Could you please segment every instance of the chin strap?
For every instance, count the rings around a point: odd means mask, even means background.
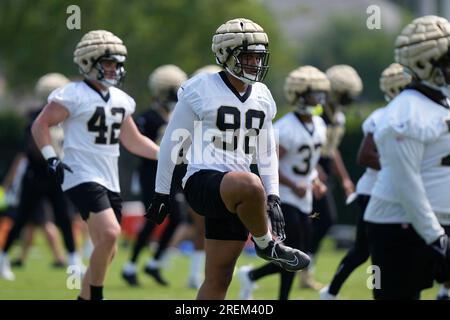
[[[440,92],[446,97],[450,97],[450,85],[448,84],[447,84],[443,86],[438,86],[428,81],[421,81],[423,82],[421,83],[430,88]]]

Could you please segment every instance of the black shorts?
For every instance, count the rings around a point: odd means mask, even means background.
[[[434,278],[434,267],[435,259],[430,249],[423,240],[416,232],[411,225],[393,224],[379,224],[367,222],[367,227],[369,243],[369,249],[371,256],[373,265],[379,267],[380,273],[380,288],[374,288],[373,294],[375,299],[392,300],[419,299],[421,290],[432,287]]]
[[[35,208],[32,213],[31,213],[29,222],[34,225],[37,226],[43,226],[46,222],[51,221],[48,210],[49,209],[44,200],[41,200],[37,206]]]
[[[205,217],[205,239],[246,241],[248,237],[248,231],[236,214],[229,211],[226,207],[220,195],[220,185],[223,178],[227,172],[221,172],[214,170],[200,170],[188,178],[184,190],[187,201],[193,210],[199,214]]]
[[[83,220],[88,220],[90,213],[97,213],[112,207],[119,224],[121,221],[122,200],[119,193],[113,192],[98,183],[90,182],[86,182],[78,185],[65,191],[71,201],[78,209]]]

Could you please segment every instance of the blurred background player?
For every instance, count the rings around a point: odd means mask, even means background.
[[[26,157],[27,161],[27,166],[21,184],[20,197],[14,224],[8,235],[3,251],[0,255],[0,275],[6,279],[13,280],[14,276],[9,268],[9,261],[7,254],[15,240],[19,237],[21,232],[28,222],[46,222],[45,213],[42,205],[44,200],[48,200],[51,204],[56,225],[60,228],[63,236],[65,246],[68,253],[68,264],[81,267],[84,267],[80,257],[76,250],[71,221],[69,214],[68,204],[67,200],[55,178],[48,170],[47,162],[43,157],[40,151],[37,147],[31,134],[31,126],[33,122],[42,110],[42,104],[39,109],[35,110],[30,113],[26,130],[26,138],[24,154],[17,157]],[[65,76],[55,73],[51,73],[40,78],[36,85],[36,93],[43,104],[51,91],[68,83],[69,81]],[[57,247],[57,239],[54,230],[51,225],[46,225],[44,229],[50,244],[56,257],[57,262],[65,263]],[[62,139],[61,130],[57,128],[50,128],[50,140],[53,148],[58,155],[62,157],[62,151],[61,147]]]
[[[434,278],[440,282],[450,280],[450,244],[446,231],[441,225],[448,225],[450,216],[450,198],[446,194],[450,180],[450,135],[449,131],[450,107],[449,101],[450,91],[450,23],[444,18],[433,16],[424,16],[414,20],[405,27],[395,41],[395,60],[409,70],[413,78],[410,85],[387,105],[375,128],[374,139],[378,150],[381,167],[364,215],[367,225],[369,249],[373,265],[377,266],[381,274],[378,285],[374,286],[373,291],[374,298],[378,300],[406,299],[411,300],[420,299],[421,291],[432,286]]]
[[[356,187],[357,199],[356,199],[360,209],[356,229],[356,238],[353,246],[342,260],[339,265],[329,286],[322,288],[320,292],[320,298],[323,300],[332,300],[336,299],[341,287],[352,272],[369,258],[369,252],[366,226],[363,220],[365,210],[370,199],[372,189],[375,183],[380,168],[379,157],[373,137],[376,125],[386,108],[382,107],[373,111],[363,123],[362,128],[364,134],[364,138],[361,143],[357,158],[357,163],[367,168],[359,180]],[[393,63],[382,72],[380,79],[380,89],[384,93],[386,102],[389,102],[397,96],[411,81],[411,77],[399,63]]]
[[[150,109],[138,117],[136,122],[141,133],[152,140],[158,142],[162,139],[165,129],[177,100],[177,92],[182,83],[187,79],[186,73],[177,66],[171,64],[159,66],[151,73],[148,80],[148,85],[152,99],[151,105]],[[184,197],[181,186],[181,181],[186,169],[182,166],[178,166],[174,177],[174,181],[172,193],[172,211],[168,224],[164,229],[158,242],[158,247],[153,258],[149,259],[144,269],[144,272],[155,279],[158,284],[165,286],[169,284],[162,276],[160,272],[162,265],[162,259],[168,247],[169,242],[178,226],[182,220],[186,219],[186,206]],[[132,254],[130,260],[122,267],[122,278],[133,287],[139,285],[137,277],[137,269],[136,265],[139,255],[143,248],[148,245],[150,236],[157,225],[147,219],[138,235],[132,250]],[[142,199],[145,209],[149,207],[155,191],[155,183],[157,167],[157,160],[142,159],[139,169],[139,179]]]
[[[326,102],[326,95],[330,88],[330,82],[324,73],[312,66],[303,66],[292,71],[286,79],[284,90],[287,102],[295,109],[283,117],[274,124],[274,128],[279,132],[279,169],[281,208],[284,215],[286,235],[285,244],[303,251],[307,251],[309,247],[311,234],[310,217],[312,211],[313,193],[318,200],[326,193],[326,187],[318,177],[316,166],[319,160],[321,147],[326,143],[326,126],[322,118],[316,115]],[[251,300],[251,294],[255,286],[255,281],[270,274],[280,273],[280,280],[279,299],[284,301],[288,299],[295,273],[286,271],[273,264],[268,264],[252,270],[249,266],[244,266],[239,269],[240,289],[240,299]]]
[[[319,289],[323,286],[314,280],[313,275],[315,261],[314,258],[317,254],[322,241],[337,218],[336,206],[333,193],[335,182],[334,176],[337,176],[347,198],[354,192],[354,185],[351,180],[341,156],[339,149],[345,130],[345,107],[349,106],[358,97],[362,90],[362,81],[355,69],[348,65],[335,65],[327,70],[326,74],[330,82],[331,89],[328,95],[327,103],[323,107],[322,117],[327,125],[327,143],[322,147],[321,156],[319,163],[319,177],[327,186],[327,192],[325,196],[320,199],[314,200],[313,205],[313,212],[319,213],[319,216],[312,221],[312,237],[309,255],[312,259],[312,262],[308,269],[301,273],[300,287],[307,288]]]
[[[74,60],[85,80],[70,83],[52,92],[49,97],[47,105],[32,125],[33,136],[55,178],[80,212],[87,224],[94,247],[90,259],[90,263],[84,277],[79,300],[103,300],[103,284],[108,266],[112,261],[117,249],[117,240],[121,231],[120,225],[122,204],[119,181],[118,158],[120,154],[119,141],[128,151],[139,156],[151,159],[156,159],[159,148],[153,141],[140,134],[131,116],[135,109],[135,102],[130,96],[116,87],[120,85],[125,74],[124,62],[127,56],[127,50],[121,39],[104,29],[87,32],[78,43],[74,52]],[[57,155],[50,143],[48,128],[59,123],[63,124],[65,137],[64,142],[64,163]]]

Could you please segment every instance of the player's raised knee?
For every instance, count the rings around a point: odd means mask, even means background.
[[[235,175],[233,183],[234,184],[233,188],[234,192],[235,192],[243,197],[247,198],[251,198],[255,200],[259,199],[264,200],[265,198],[265,191],[261,181],[259,177],[252,173],[240,172]]]

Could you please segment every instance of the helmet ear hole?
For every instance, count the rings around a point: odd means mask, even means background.
[[[416,63],[416,67],[420,69],[424,69],[425,68],[424,64],[420,61],[417,61]]]

